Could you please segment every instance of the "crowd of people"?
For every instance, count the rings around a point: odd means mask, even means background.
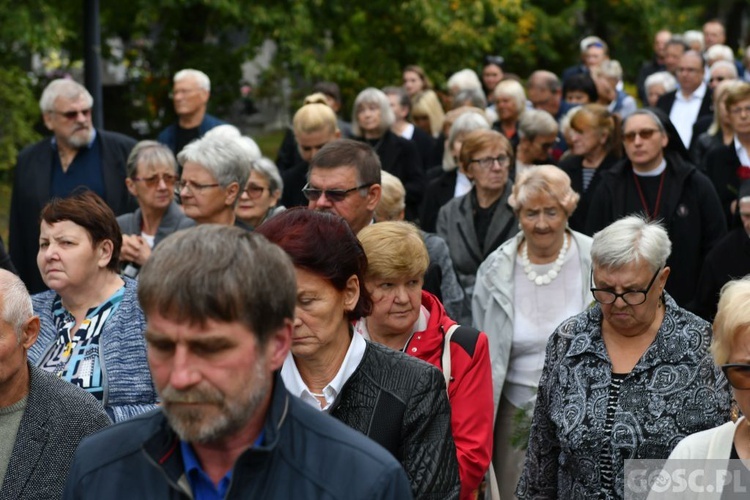
[[[0,498],[398,498],[439,499],[624,498],[626,459],[748,458],[749,329],[750,257],[750,56],[737,62],[719,21],[708,21],[701,31],[655,33],[653,59],[643,64],[632,96],[624,89],[622,68],[600,36],[580,40],[580,61],[558,75],[542,68],[521,79],[500,56],[486,56],[478,72],[467,67],[451,75],[440,92],[419,65],[405,66],[399,85],[360,90],[347,121],[338,84],[320,81],[294,115],[275,160],[264,157],[253,139],[208,113],[210,77],[195,68],[174,74],[172,98],[178,120],[152,140],[141,141],[92,127],[90,92],[70,78],[52,81],[38,103],[51,136],[23,149],[17,160],[11,201],[9,255],[0,241],[0,447]]]

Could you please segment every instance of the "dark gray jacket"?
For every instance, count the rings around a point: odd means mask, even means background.
[[[30,374],[30,388],[25,409],[19,426],[7,471],[0,492],[0,500],[40,500],[60,498],[74,453],[81,439],[111,424],[99,402],[88,393],[28,363]]]

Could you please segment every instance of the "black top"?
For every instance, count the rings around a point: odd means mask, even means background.
[[[176,128],[176,147],[175,151],[178,153],[188,144],[194,140],[200,138],[200,126],[188,129],[183,128],[178,125]]]

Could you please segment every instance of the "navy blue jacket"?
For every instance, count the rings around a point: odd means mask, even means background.
[[[234,466],[231,484],[226,499],[412,499],[411,490],[406,474],[395,458],[379,445],[335,419],[310,407],[287,392],[279,375],[274,377],[274,390],[264,429],[264,444],[247,450],[240,456]],[[178,439],[161,411],[157,410],[106,429],[84,440],[77,450],[63,495],[63,499],[189,499],[189,482],[185,473]]]
[[[175,156],[180,151],[176,151],[176,136],[177,124],[175,123],[165,128],[157,137],[157,141],[169,147],[174,152]],[[199,127],[199,136],[202,137],[206,132],[219,125],[225,124],[225,122],[207,113],[206,113]]]

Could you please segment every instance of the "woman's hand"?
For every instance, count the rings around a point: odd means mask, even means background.
[[[121,252],[121,260],[135,263],[141,266],[147,261],[151,253],[151,249],[147,242],[139,235],[123,235],[123,242]]]

